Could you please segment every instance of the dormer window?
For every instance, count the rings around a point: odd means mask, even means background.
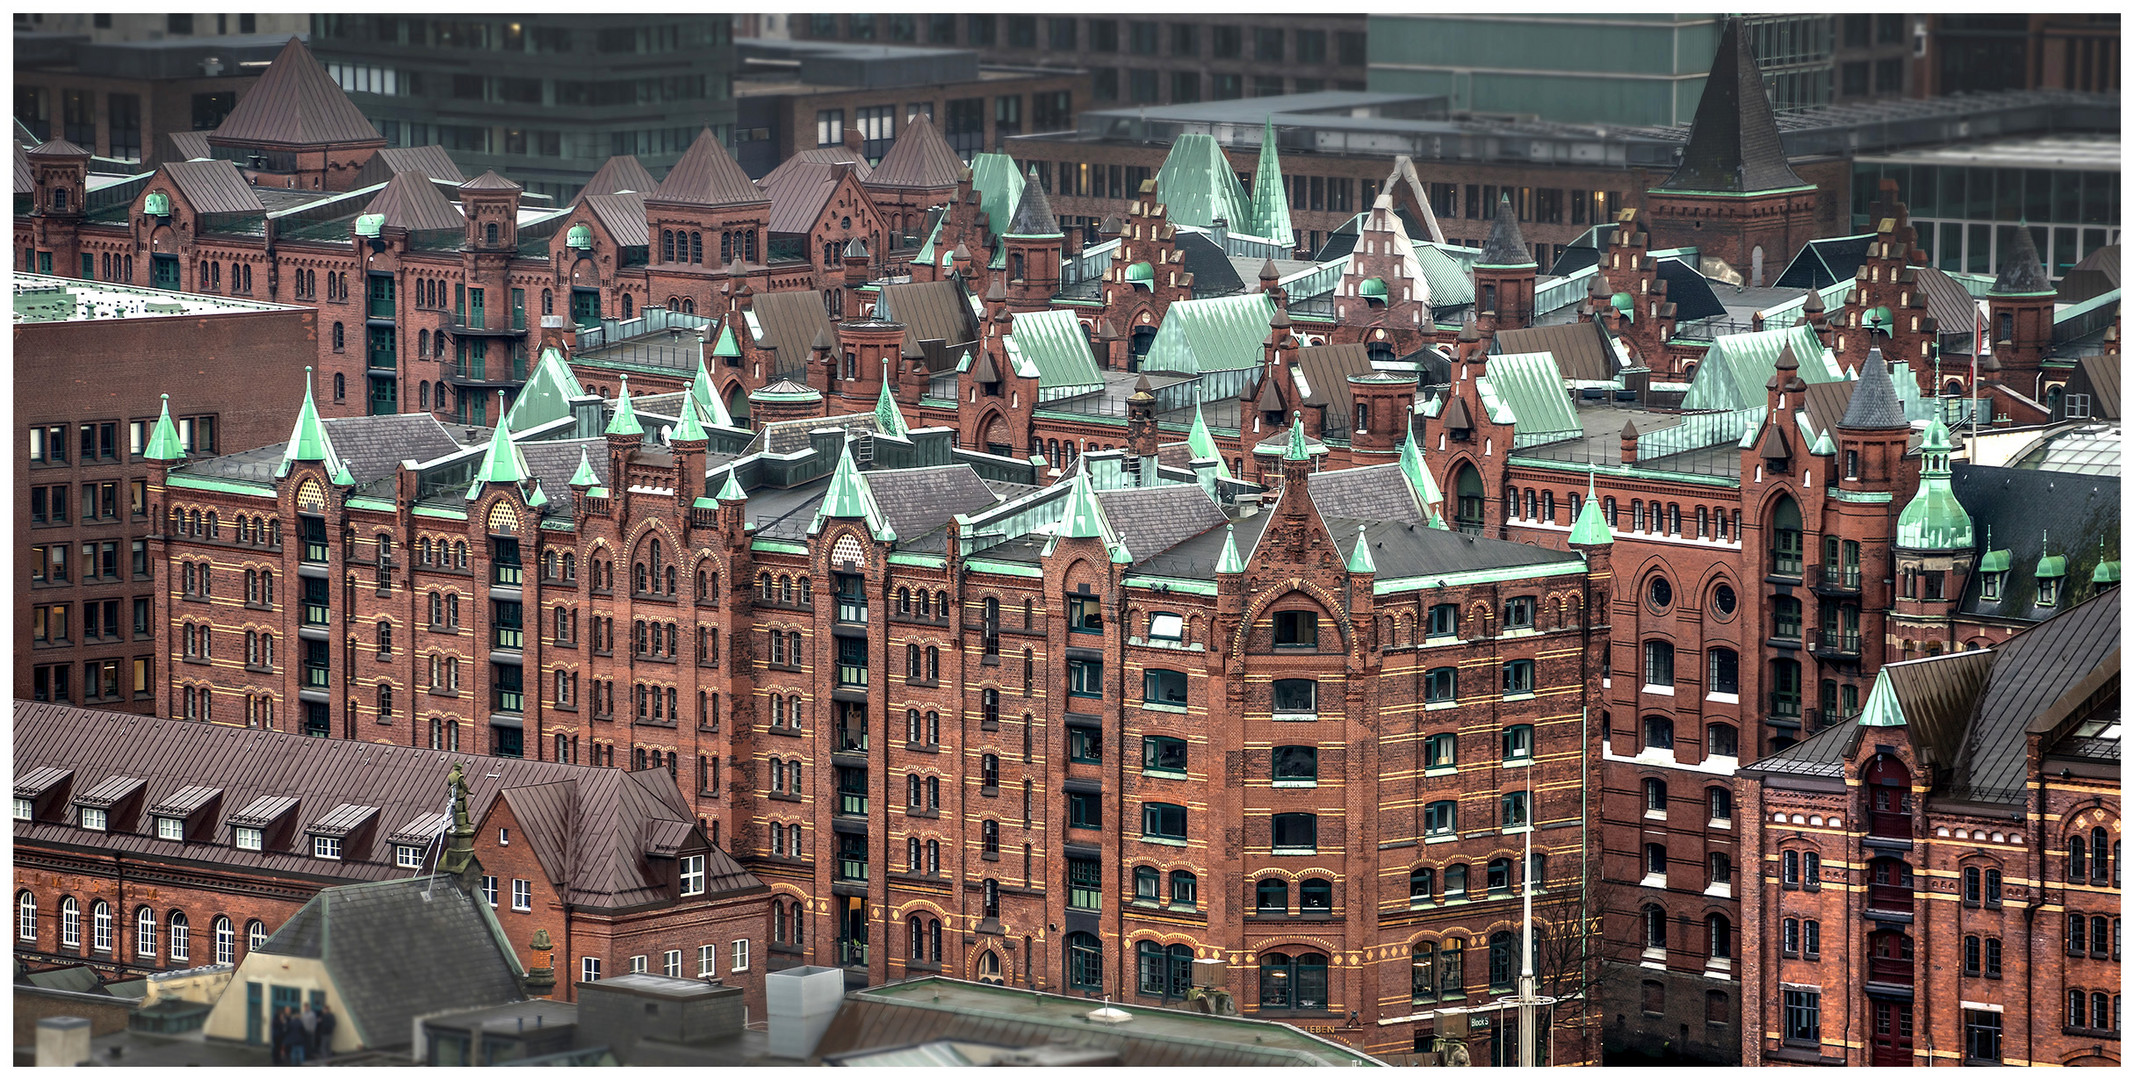
[[[2058,577],[2039,578],[2037,593],[2037,604],[2042,607],[2056,607],[2063,579]]]
[[[34,820],[34,800],[16,796],[13,801],[14,809],[14,820],[21,821],[29,821]]]
[[[1995,572],[1982,575],[1981,582],[1981,600],[1996,601],[2000,600],[2006,572]]]
[[[158,816],[155,818],[157,839],[182,842],[185,838],[184,831],[184,822],[181,818]]]
[[[79,821],[81,829],[95,831],[107,831],[108,823],[107,810],[90,807],[81,807]]]
[[[314,858],[339,861],[342,857],[342,846],[340,837],[322,836],[314,836]]]
[[[238,850],[255,851],[263,850],[264,829],[254,827],[238,826],[233,828],[233,839],[234,845]]]
[[[706,890],[706,856],[698,854],[681,857],[680,862],[680,893],[683,897],[702,895]]]
[[[395,864],[397,868],[420,870],[424,864],[424,849],[414,845],[396,845],[395,852]]]

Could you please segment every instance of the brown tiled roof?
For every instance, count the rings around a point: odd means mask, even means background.
[[[40,143],[35,147],[27,151],[27,156],[34,158],[52,157],[59,158],[92,156],[91,152],[63,138],[53,138]]]
[[[115,805],[142,788],[146,782],[144,778],[122,775],[113,775],[106,778],[87,790],[76,795],[74,800],[77,804],[95,807],[107,807]]]
[[[976,316],[972,311],[967,292],[960,281],[952,279],[944,281],[888,284],[881,288],[876,317],[903,324],[906,328],[906,348],[920,350],[926,358],[929,370],[936,373],[953,366],[963,347],[979,337]],[[942,342],[943,348],[925,349],[923,343],[929,341]]]
[[[307,827],[307,832],[315,835],[332,836],[346,836],[377,816],[380,808],[374,805],[343,803],[338,805],[330,812]]]
[[[717,137],[709,128],[705,128],[652,194],[652,201],[705,206],[745,204],[766,202],[767,198],[726,151]]]
[[[799,167],[810,165],[831,165],[847,162],[852,165],[860,180],[864,183],[874,171],[864,157],[846,146],[839,145],[799,151],[766,174],[758,183],[767,190],[779,182],[782,174]]]
[[[454,230],[465,228],[465,220],[460,211],[428,177],[419,173],[408,172],[395,175],[364,209],[365,214],[384,215],[386,225],[415,231]]]
[[[57,704],[16,701],[13,731],[18,794],[31,781],[50,787],[67,771],[89,788],[84,800],[120,778],[143,778],[149,807],[178,801],[187,789],[219,789],[225,819],[205,822],[190,843],[157,839],[153,829],[87,834],[50,809],[36,821],[15,821],[15,841],[82,846],[165,860],[207,861],[233,869],[376,881],[406,874],[394,865],[392,843],[424,843],[433,837],[447,799],[445,777],[462,755],[384,744],[312,738],[239,727],[111,713]],[[485,758],[466,772],[470,813],[479,821],[502,791],[559,789],[571,793],[572,817],[551,820],[521,808],[531,796],[513,795],[513,806],[538,853],[547,846],[572,852],[568,879],[589,906],[652,901],[643,824],[654,820],[693,824],[694,818],[673,779],[663,769],[638,773],[510,758]],[[305,806],[320,828],[362,814],[394,830],[357,848],[345,845],[342,860],[327,867],[310,857],[310,843],[299,839],[295,850],[242,851],[230,846],[229,825],[265,826]],[[761,887],[759,882],[721,853],[707,849],[712,891]]]
[[[768,227],[771,233],[805,234],[811,231],[844,174],[836,164],[788,162],[763,179],[763,192],[772,201]]]
[[[523,190],[522,186],[497,174],[494,170],[488,170],[479,176],[459,185],[461,190],[471,190],[518,191]]]
[[[630,191],[612,194],[598,194],[583,197],[582,202],[595,215],[614,238],[617,244],[624,247],[649,247],[649,227],[645,209],[646,195],[640,192]]]
[[[14,795],[22,797],[35,797],[48,791],[71,778],[73,774],[71,769],[47,765],[36,767],[17,776],[14,787]]]
[[[245,178],[229,160],[202,159],[167,163],[161,171],[198,214],[262,213],[265,208]]]
[[[1338,428],[1347,428],[1351,425],[1352,402],[1348,376],[1368,373],[1372,370],[1366,346],[1360,342],[1301,348],[1296,353],[1296,364],[1302,371],[1309,391],[1305,403],[1328,406],[1329,420]]]
[[[352,190],[386,182],[400,172],[416,172],[436,180],[458,183],[466,179],[463,173],[444,147],[434,144],[418,147],[388,147],[381,149],[357,172],[350,185]]]
[[[574,202],[581,201],[588,196],[614,194],[627,191],[649,194],[659,185],[634,155],[618,155],[608,159],[581,190]]]
[[[824,308],[821,293],[811,290],[756,293],[753,299],[753,312],[764,333],[758,347],[775,345],[777,362],[773,374],[781,376],[803,371],[809,359],[811,345],[822,333],[834,333],[834,328]]]
[[[866,181],[870,186],[905,188],[955,188],[966,165],[925,115],[917,115],[907,123]]]
[[[292,37],[252,88],[213,132],[212,142],[223,144],[236,142],[299,146],[314,146],[339,143],[378,143],[383,141],[377,130],[297,38]]]

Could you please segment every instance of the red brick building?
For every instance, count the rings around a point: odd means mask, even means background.
[[[111,980],[242,959],[324,887],[434,873],[449,815],[449,754],[367,740],[303,739],[266,728],[194,723],[18,701],[15,713],[15,955],[31,967],[87,965]],[[526,968],[545,960],[529,947],[537,930],[546,930],[574,977],[558,979],[557,996],[568,1000],[573,981],[644,968],[718,977],[748,990],[751,1009],[762,1010],[761,952],[767,939],[767,889],[707,839],[669,772],[631,772],[500,758],[466,772],[482,890]]]
[[[1953,1065],[2120,1065],[2120,971],[2119,590],[2114,588],[1994,647],[1894,663],[1881,671],[1861,714],[1742,770],[1742,848],[1751,869],[1742,899],[1744,920],[1763,931],[1743,944],[1742,978],[1754,991],[1743,1035],[1742,1056],[1748,1064]]]
[[[316,337],[315,313],[305,308],[225,297],[163,293],[133,287],[23,274],[16,276],[13,379],[19,452],[15,459],[14,541],[29,568],[17,581],[15,695],[24,699],[88,703],[129,712],[152,706],[157,631],[152,616],[153,569],[148,555],[147,444],[161,407],[156,391],[185,382],[194,388],[172,418],[174,437],[198,458],[275,438],[286,423],[286,400],[293,400]]]

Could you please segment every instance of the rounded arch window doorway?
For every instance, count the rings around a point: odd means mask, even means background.
[[[987,950],[978,957],[976,970],[979,982],[999,985],[1005,983],[1003,972],[1002,963],[998,954],[991,950]]]

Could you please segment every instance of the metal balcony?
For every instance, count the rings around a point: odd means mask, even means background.
[[[1857,596],[1861,590],[1861,572],[1858,565],[1817,564],[1806,567],[1806,584],[1815,594],[1830,596]]]
[[[1821,659],[1857,661],[1861,655],[1861,635],[1857,629],[1820,628],[1814,632],[1810,642],[1810,652]]]

